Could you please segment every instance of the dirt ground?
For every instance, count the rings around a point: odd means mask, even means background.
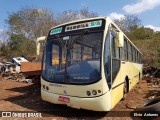
[[[26,118],[17,118],[19,117],[13,118],[2,118],[1,116],[0,120],[8,120],[8,119],[12,120],[27,119],[45,120],[52,119],[50,120],[73,119],[81,119],[85,116],[86,119],[103,119],[110,120],[117,119],[115,120],[127,119],[125,120],[132,119],[136,119],[135,117],[131,117],[129,116],[130,112],[127,111],[132,111],[138,106],[144,103],[146,100],[154,98],[160,96],[160,79],[150,78],[143,78],[127,95],[125,100],[121,100],[115,107],[112,111],[107,113],[103,112],[99,113],[85,110],[79,110],[71,108],[61,105],[57,105],[46,102],[41,100],[40,93],[40,85],[36,84],[20,82],[16,82],[15,80],[5,80],[4,78],[0,77],[0,112],[2,115],[2,111],[13,111],[22,113],[27,111],[37,111],[41,113],[42,113],[42,117],[34,118],[36,117]],[[119,117],[115,115],[120,114]],[[123,117],[122,119],[123,113],[125,117]],[[158,119],[160,118],[155,118]]]

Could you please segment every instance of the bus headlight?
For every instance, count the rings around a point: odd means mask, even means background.
[[[90,93],[92,92],[88,91],[85,93],[89,96],[92,94]]]
[[[46,88],[47,92],[49,89],[48,85]]]
[[[92,93],[93,95],[97,95],[97,91],[95,90],[93,90]]]
[[[45,89],[45,85],[43,85],[43,89]]]
[[[101,90],[98,90],[98,93],[101,93]]]

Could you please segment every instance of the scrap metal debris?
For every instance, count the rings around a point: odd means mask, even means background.
[[[146,77],[149,77],[147,76],[151,77],[160,78],[160,68],[147,65],[144,65],[143,71],[143,75]]]
[[[23,57],[16,57],[12,59],[12,62],[0,62],[0,72],[1,76],[5,78],[6,80],[9,79],[15,80],[19,82],[20,81],[27,82],[25,83],[30,83],[34,80],[40,77],[41,71],[41,63],[31,62],[30,62],[26,59]]]
[[[160,88],[160,68],[155,67],[147,65],[144,65],[143,72],[143,78],[144,76],[147,81],[148,87],[152,88],[152,87],[156,88]]]

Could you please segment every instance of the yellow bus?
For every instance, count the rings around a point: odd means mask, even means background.
[[[121,99],[125,97],[125,94],[131,90],[142,77],[141,52],[137,48],[127,37],[116,25],[110,18],[106,17],[98,17],[96,18],[92,18],[74,21],[75,22],[69,22],[55,27],[50,30],[47,39],[43,57],[43,62],[41,82],[41,94],[42,100],[50,102],[56,104],[63,104],[74,108],[81,109],[85,109],[95,111],[108,111],[112,109]]]

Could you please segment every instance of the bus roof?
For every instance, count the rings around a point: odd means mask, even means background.
[[[117,30],[123,32],[113,21],[113,20],[106,16],[103,17],[100,17],[88,18],[77,20],[73,20],[75,21],[68,22],[61,24],[58,25],[51,28],[50,30],[55,28],[69,24],[71,24],[77,22],[81,22],[91,20],[103,19],[110,23],[111,23],[117,28],[115,29],[119,29]],[[139,50],[127,36],[123,33],[124,36],[135,48],[142,54]]]
[[[77,22],[81,22],[91,20],[102,19],[106,19],[106,17],[96,17],[92,18],[88,18],[77,20],[72,21],[61,24],[58,25],[51,28],[51,29],[61,26],[73,23]]]

